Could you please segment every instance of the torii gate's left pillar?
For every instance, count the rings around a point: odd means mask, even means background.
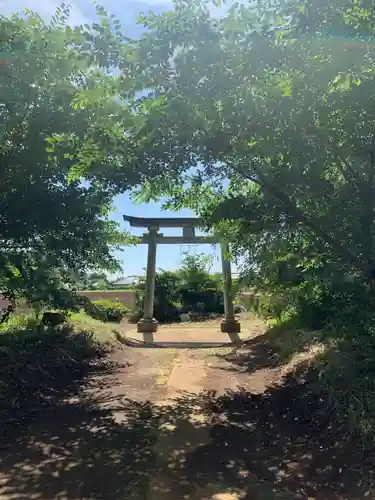
[[[157,241],[158,227],[150,227],[147,235],[143,236],[148,239],[148,252],[147,263],[146,278],[144,300],[144,314],[142,319],[137,323],[137,331],[143,333],[152,333],[158,331],[158,321],[153,318],[154,300],[155,287],[156,265]]]

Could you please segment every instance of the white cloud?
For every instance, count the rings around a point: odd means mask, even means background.
[[[7,15],[17,12],[20,12],[24,9],[29,9],[37,13],[46,21],[50,20],[56,9],[60,5],[61,1],[55,0],[0,0],[0,13]],[[90,22],[83,14],[79,8],[75,3],[68,0],[66,3],[71,6],[70,9],[70,13],[69,24],[72,25],[84,24]]]

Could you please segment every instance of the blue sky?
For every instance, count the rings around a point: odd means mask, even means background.
[[[121,22],[126,33],[130,36],[136,36],[141,29],[134,21],[134,15],[150,10],[161,12],[172,7],[172,3],[167,0],[150,0],[146,1],[124,0],[100,0],[96,3],[104,6],[110,13],[115,15]],[[157,262],[158,268],[171,270],[177,268],[181,262],[181,252],[188,251],[212,255],[212,271],[220,270],[220,263],[218,257],[218,249],[208,245],[187,246],[171,245],[161,245],[158,247]],[[191,216],[195,214],[188,210],[177,213],[161,212],[160,204],[138,205],[133,205],[128,196],[124,194],[116,198],[112,218],[120,223],[122,229],[129,229],[122,219],[122,214],[145,217],[172,216]],[[6,15],[26,8],[37,12],[46,20],[52,16],[56,8],[61,2],[57,0],[0,0],[0,12]],[[122,266],[122,276],[143,274],[146,263],[147,249],[145,245],[140,245],[136,247],[126,247],[120,252],[115,253],[121,262]],[[95,18],[95,9],[92,0],[64,0],[71,8],[71,15],[70,24],[78,24],[91,23]],[[178,229],[163,229],[162,232],[167,235],[179,235]],[[133,234],[139,235],[143,232],[133,229]]]
[[[177,268],[181,262],[182,256],[182,252],[188,251],[198,253],[204,253],[212,257],[212,271],[220,270],[219,250],[216,246],[208,245],[159,245],[157,252],[157,268],[172,270]],[[160,204],[136,205],[132,204],[127,194],[124,194],[117,197],[112,218],[123,224],[124,228],[129,229],[129,225],[122,222],[122,214],[126,214],[140,217],[179,216],[192,216],[194,213],[186,209],[176,213],[166,212],[161,211]],[[139,245],[136,247],[125,247],[122,252],[116,254],[122,262],[124,276],[143,273],[143,269],[146,264],[147,252],[147,245]],[[165,235],[173,235],[178,236],[182,235],[182,229],[164,228],[159,231]],[[139,236],[145,231],[140,228],[131,228],[132,234]]]

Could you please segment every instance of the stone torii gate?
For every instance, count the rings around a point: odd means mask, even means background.
[[[148,250],[145,293],[144,300],[144,311],[143,318],[138,322],[137,327],[138,332],[145,333],[157,332],[158,324],[157,320],[153,318],[155,283],[157,244],[204,244],[217,242],[210,236],[195,236],[195,228],[202,225],[201,219],[197,218],[145,218],[123,215],[123,219],[130,223],[130,227],[136,227],[147,228],[148,232],[143,234],[141,238],[141,244],[148,244]],[[225,257],[229,252],[229,246],[227,242],[220,241],[222,262],[224,305],[225,317],[221,323],[221,331],[225,333],[240,333],[240,323],[235,319],[233,306],[232,289],[231,266],[230,261]],[[165,236],[157,231],[161,228],[182,228],[183,232],[182,236]]]

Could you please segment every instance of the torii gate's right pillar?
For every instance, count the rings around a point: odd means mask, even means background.
[[[241,329],[240,323],[235,319],[234,312],[232,292],[232,287],[231,266],[230,262],[227,257],[229,253],[229,246],[227,242],[223,241],[221,243],[221,257],[222,261],[223,283],[224,305],[225,318],[221,321],[221,331],[225,333],[240,333]]]

